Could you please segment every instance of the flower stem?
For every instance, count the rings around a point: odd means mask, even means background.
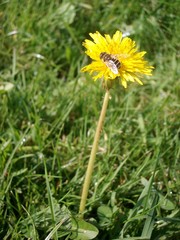
[[[105,95],[103,104],[97,127],[91,152],[89,160],[87,169],[85,178],[82,192],[80,205],[79,212],[82,217],[85,209],[86,202],[89,189],[91,178],[93,170],[96,154],[98,148],[98,144],[104,120],[107,108],[110,92],[109,94],[109,90],[106,90],[106,94]]]

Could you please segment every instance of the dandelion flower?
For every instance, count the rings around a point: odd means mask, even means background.
[[[143,75],[151,75],[153,67],[148,65],[148,62],[144,60],[145,51],[138,52],[135,42],[128,37],[122,37],[122,32],[118,31],[114,34],[112,39],[110,35],[106,35],[102,36],[98,31],[95,33],[91,33],[89,34],[93,40],[93,41],[86,39],[83,43],[83,45],[86,49],[86,54],[92,59],[92,63],[86,66],[81,69],[82,72],[88,72],[92,75],[94,80],[102,78],[106,86],[108,86],[110,81],[115,80],[113,79],[119,78],[122,84],[126,89],[127,85],[127,82],[137,82],[142,85],[143,84],[140,79]]]

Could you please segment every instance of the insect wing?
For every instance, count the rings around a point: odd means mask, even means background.
[[[118,74],[118,72],[119,74],[118,69],[115,63],[111,60],[107,61],[105,63],[108,68],[115,74]]]

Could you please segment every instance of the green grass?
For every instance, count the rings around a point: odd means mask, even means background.
[[[180,235],[179,191],[180,183],[179,177],[180,133],[180,106],[179,102],[180,84],[178,65],[178,50],[180,30],[180,20],[178,15],[179,1],[131,1],[108,1],[79,1],[68,0],[63,3],[56,1],[13,0],[5,1],[0,2],[0,35],[1,39],[0,50],[0,190],[0,239],[50,239],[52,235],[54,239],[92,239],[103,240],[128,239],[177,240]],[[117,29],[131,32],[130,37],[136,41],[141,50],[147,51],[146,59],[155,67],[152,77],[143,79],[144,85],[130,84],[127,90],[119,85],[111,91],[111,96],[98,150],[84,221],[77,218],[83,181],[104,94],[100,81],[94,83],[88,75],[83,74],[79,71],[88,61],[81,44],[88,34],[97,30],[103,33],[113,34]],[[80,232],[85,229],[91,237],[85,238]],[[96,234],[98,228],[99,234],[94,238]]]

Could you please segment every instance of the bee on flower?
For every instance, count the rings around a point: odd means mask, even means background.
[[[92,59],[92,63],[86,66],[81,69],[82,72],[88,72],[92,75],[94,80],[102,78],[106,86],[110,86],[112,85],[107,83],[117,78],[121,79],[120,80],[122,85],[127,89],[127,82],[137,82],[142,85],[143,84],[140,78],[144,75],[153,75],[151,74],[153,67],[149,66],[148,62],[144,60],[145,51],[138,52],[135,42],[128,37],[123,37],[122,32],[116,31],[112,38],[106,34],[103,36],[98,32],[89,34],[93,40],[93,41],[86,39],[83,43],[83,45],[86,49],[85,53]]]

